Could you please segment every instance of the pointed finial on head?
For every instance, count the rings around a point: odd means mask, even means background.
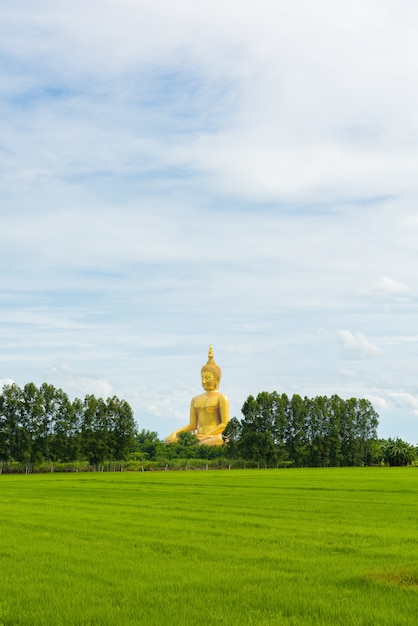
[[[217,387],[218,389],[221,378],[221,370],[219,366],[215,363],[214,359],[214,355],[212,345],[210,343],[208,355],[208,360],[206,364],[202,367],[201,372],[208,371],[212,372],[217,382]]]

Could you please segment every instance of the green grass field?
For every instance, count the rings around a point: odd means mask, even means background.
[[[338,468],[332,469],[204,471],[32,475],[0,475],[1,542],[0,547],[0,625],[46,626],[211,625],[326,625],[413,626],[418,620],[418,468]]]

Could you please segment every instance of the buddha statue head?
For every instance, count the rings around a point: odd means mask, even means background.
[[[210,386],[210,382],[205,380],[207,378],[212,379],[213,376],[214,382],[213,381],[212,385],[212,389],[218,390],[221,378],[221,370],[219,366],[215,363],[212,345],[210,345],[209,350],[207,363],[203,366],[201,370],[202,380],[202,384],[204,388],[208,390],[208,383]],[[204,376],[207,374],[211,374],[212,376]]]

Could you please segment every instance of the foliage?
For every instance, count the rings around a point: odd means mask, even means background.
[[[147,430],[137,431],[132,409],[126,401],[113,397],[106,400],[90,394],[82,400],[77,398],[71,402],[65,392],[45,383],[39,389],[31,382],[22,389],[16,384],[5,386],[0,396],[0,470],[4,473],[14,472],[25,473],[36,471],[78,471],[88,469],[106,470],[110,468],[142,469],[146,467],[164,468],[170,465],[192,465],[189,460],[196,459],[199,467],[208,467],[210,461],[223,457],[225,449],[198,445],[198,438],[191,432],[180,433],[178,442],[166,445],[160,440],[157,433]],[[130,464],[124,466],[120,464],[128,459]]]
[[[179,433],[177,438],[180,445],[181,446],[185,447],[189,447],[191,446],[195,448],[199,445],[199,440],[196,434],[192,432],[185,431]]]
[[[328,466],[367,465],[377,461],[378,451],[376,446],[377,436],[378,415],[368,400],[352,398],[348,400],[344,400],[335,395],[330,398],[323,396],[312,398],[301,398],[298,394],[290,398],[286,395],[275,392],[260,392],[256,398],[249,396],[242,407],[243,419],[240,421],[233,417],[223,435],[229,458],[244,458],[269,467],[284,461],[290,461],[295,466]]]
[[[385,463],[391,466],[409,466],[416,458],[416,451],[413,446],[399,438],[394,439],[388,439],[382,446],[382,455]]]
[[[16,462],[30,468],[36,465],[60,462],[68,463],[85,460],[94,465],[101,463],[105,460],[122,459],[127,458],[132,449],[136,428],[132,410],[128,403],[115,397],[105,400],[89,395],[82,401],[76,398],[72,403],[63,391],[45,383],[39,389],[32,383],[27,383],[23,389],[15,384],[5,386],[0,396],[0,460],[4,463]]]
[[[147,430],[137,431],[132,409],[126,401],[113,397],[106,400],[91,395],[71,401],[65,392],[45,383],[38,389],[32,382],[21,388],[15,384],[5,386],[0,396],[0,471],[4,473],[42,471],[80,471],[91,468],[100,470],[117,469],[143,470],[148,469],[230,467],[258,467],[355,466],[375,464],[381,462],[391,465],[408,465],[415,461],[416,449],[399,439],[384,441],[377,440],[378,415],[368,400],[352,398],[344,400],[336,395],[311,398],[266,392],[259,393],[256,398],[249,396],[242,406],[243,419],[231,418],[223,434],[224,446],[211,446],[199,445],[197,437],[191,432],[180,433],[177,442],[165,445],[156,432]]]

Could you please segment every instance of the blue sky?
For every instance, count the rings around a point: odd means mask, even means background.
[[[0,380],[55,384],[73,397],[117,395],[132,404],[139,427],[158,431],[161,438],[187,421],[190,398],[200,392],[200,372],[211,342],[223,375],[221,390],[230,397],[232,415],[238,416],[247,396],[264,390],[290,394],[369,397],[380,416],[379,434],[418,443],[418,264],[418,113],[418,6],[410,1],[262,1],[256,2],[182,0],[175,3],[116,0],[62,2],[18,0],[0,7],[0,209],[1,213]]]

